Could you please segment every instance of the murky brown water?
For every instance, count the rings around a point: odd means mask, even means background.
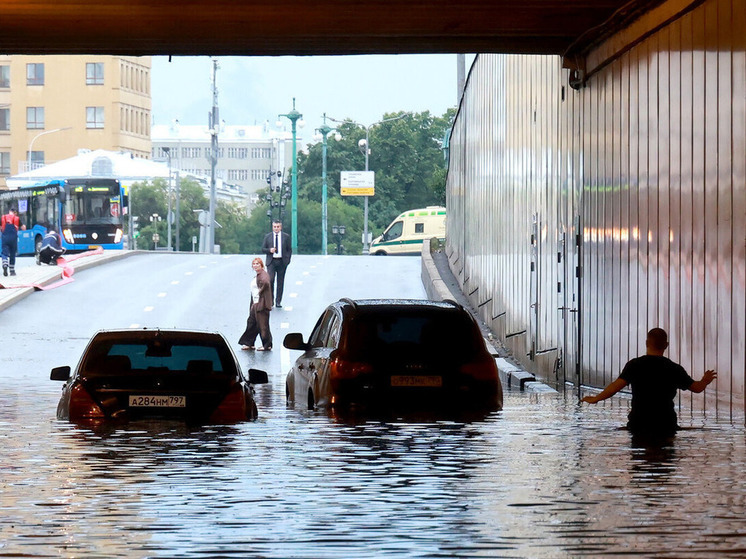
[[[625,401],[579,409],[576,394],[539,394],[507,392],[505,410],[479,418],[431,417],[342,418],[285,407],[281,375],[259,390],[260,421],[235,426],[192,429],[165,423],[139,424],[97,432],[52,419],[60,385],[20,376],[0,390],[0,505],[0,556],[55,557],[469,557],[515,557],[540,558],[589,556],[736,557],[746,553],[746,446],[743,427],[694,418],[668,448],[635,448],[624,429]]]

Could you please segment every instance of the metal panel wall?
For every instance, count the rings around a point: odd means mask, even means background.
[[[709,0],[636,43],[629,37],[629,49],[591,77],[581,90],[568,89],[568,76],[557,57],[481,55],[474,62],[453,131],[448,186],[447,254],[464,290],[496,334],[526,367],[549,379],[602,386],[617,376],[627,359],[643,353],[645,332],[656,325],[668,329],[671,341],[669,355],[698,379],[707,368],[717,368],[720,379],[703,395],[684,395],[681,410],[710,410],[729,416],[743,408],[746,365],[746,52],[746,4],[736,0]],[[613,39],[624,44],[624,31]]]

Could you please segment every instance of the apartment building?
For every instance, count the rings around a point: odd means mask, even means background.
[[[149,158],[151,153],[150,133],[151,113],[151,57],[128,57],[92,55],[58,55],[46,56],[0,55],[0,188],[7,188],[5,178],[74,156],[82,149],[95,150],[99,149],[131,153],[134,157]]]
[[[268,187],[268,177],[272,179],[272,186],[276,188],[289,179],[293,160],[292,147],[292,136],[289,131],[273,128],[268,123],[261,125],[221,125],[218,131],[218,146],[216,170],[216,178],[230,185],[235,185],[256,204],[257,190]],[[212,139],[207,125],[183,125],[176,122],[169,125],[153,125],[151,134],[152,140],[152,159],[162,161],[170,161],[172,169],[198,177],[209,178],[211,174]],[[302,142],[297,138],[297,146]]]

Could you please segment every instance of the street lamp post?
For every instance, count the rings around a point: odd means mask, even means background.
[[[170,147],[163,147],[161,148],[168,158],[168,166],[169,174],[167,186],[167,208],[168,206],[167,215],[167,247],[170,252],[172,249],[172,227],[171,223],[172,211],[172,187],[171,183],[172,179],[171,168],[171,158]]]
[[[369,157],[370,153],[369,134],[371,128],[383,123],[398,120],[407,116],[411,115],[411,112],[405,112],[398,116],[378,121],[366,126],[355,121],[347,120],[345,121],[365,129],[366,133],[365,139],[359,141],[358,146],[361,152],[365,157],[365,172],[369,171]],[[363,254],[369,254],[368,214],[368,200],[369,196],[364,196],[364,220],[363,243]],[[330,118],[333,122],[341,122],[337,120]]]
[[[71,129],[73,127],[65,127],[61,128],[58,128],[41,132],[33,137],[29,145],[27,163],[28,161],[28,171],[32,170],[31,167],[32,163],[31,159],[32,155],[33,145],[38,138],[42,136],[62,131]]]
[[[292,156],[293,160],[291,178],[292,176],[291,189],[291,202],[292,206],[291,215],[291,246],[293,253],[297,253],[297,153],[296,142],[297,126],[303,127],[302,114],[295,109],[295,98],[293,98],[293,108],[289,113],[277,115],[280,117],[286,117],[291,121],[292,139]],[[280,125],[278,120],[278,127]]]
[[[210,213],[208,231],[208,249],[205,251],[213,255],[215,248],[215,216],[217,204],[216,195],[216,180],[218,156],[218,135],[220,126],[219,122],[217,76],[218,62],[216,58],[213,58],[212,86],[213,94],[213,104],[209,119],[211,139],[211,151],[210,155],[211,171],[209,211]]]
[[[327,138],[330,133],[335,132],[335,137],[338,142],[341,138],[340,133],[334,128],[326,125],[326,115],[324,112],[322,126],[315,130],[322,141],[322,255],[327,255],[327,167]]]

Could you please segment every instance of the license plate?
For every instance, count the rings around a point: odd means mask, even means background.
[[[156,407],[179,408],[186,407],[186,396],[159,395],[129,395],[129,407]]]
[[[397,375],[393,375],[391,378],[391,387],[442,387],[442,376]]]

